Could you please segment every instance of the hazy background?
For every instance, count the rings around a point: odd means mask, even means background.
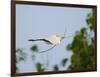
[[[47,66],[47,71],[50,70],[48,71],[52,70],[52,66],[56,64],[58,64],[60,66],[60,70],[65,70],[64,67],[61,66],[60,63],[63,58],[68,58],[68,61],[66,65],[67,68],[70,64],[70,58],[72,54],[72,53],[66,50],[65,48],[67,45],[68,44],[72,42],[73,38],[74,35],[76,31],[81,30],[79,29],[85,26],[86,26],[86,20],[87,14],[91,12],[91,9],[77,8],[58,7],[44,6],[25,5],[21,5],[17,4],[16,7],[16,49],[18,48],[22,48],[25,53],[26,51],[27,55],[27,60],[24,62],[20,62],[18,65],[20,72],[29,72],[36,71],[36,69],[34,65],[35,63],[39,62],[45,65],[46,68]],[[70,36],[71,35],[73,37],[69,37],[63,40],[60,45],[59,45],[52,50],[41,54],[39,54],[31,52],[30,48],[34,43],[28,41],[28,39],[33,38],[42,38],[46,37],[50,35],[57,34],[63,34],[65,29],[66,27],[67,29],[66,36]],[[44,50],[48,47],[43,43],[38,42],[38,45],[42,45],[41,50]],[[31,56],[34,54],[36,59],[32,60]],[[48,61],[49,63],[49,64],[47,63]]]

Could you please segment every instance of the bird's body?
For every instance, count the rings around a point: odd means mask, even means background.
[[[53,44],[59,44],[61,40],[61,38],[56,35],[53,35],[47,38],[44,38],[49,41]]]

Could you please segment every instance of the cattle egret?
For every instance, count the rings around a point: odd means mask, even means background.
[[[27,41],[34,41],[32,42],[37,41],[43,41],[48,44],[50,45],[54,45],[52,47],[44,51],[42,51],[39,53],[43,52],[48,51],[54,48],[56,45],[61,43],[61,41],[65,38],[66,28],[65,31],[63,35],[58,35],[56,34],[46,38],[40,39],[30,39]]]
[[[42,39],[31,39],[27,41],[43,41],[48,44],[53,45],[60,44],[61,41],[65,38],[64,35],[52,35],[52,36]]]

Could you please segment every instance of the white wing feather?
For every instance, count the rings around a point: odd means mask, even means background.
[[[60,38],[59,38],[55,35],[53,35],[47,38],[44,38],[49,41],[53,44],[53,45],[61,43],[60,42]]]

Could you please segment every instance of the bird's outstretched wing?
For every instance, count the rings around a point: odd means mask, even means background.
[[[30,39],[27,41],[43,41],[48,44],[52,44],[49,40],[43,39]]]
[[[52,46],[52,47],[46,50],[40,52],[38,53],[43,53],[51,50],[55,47],[57,46],[55,45]]]
[[[30,39],[27,41],[43,41],[49,44],[53,44],[51,42],[45,39]],[[53,45],[52,47],[46,50],[41,51],[38,53],[44,53],[44,52],[52,50],[56,45]]]

